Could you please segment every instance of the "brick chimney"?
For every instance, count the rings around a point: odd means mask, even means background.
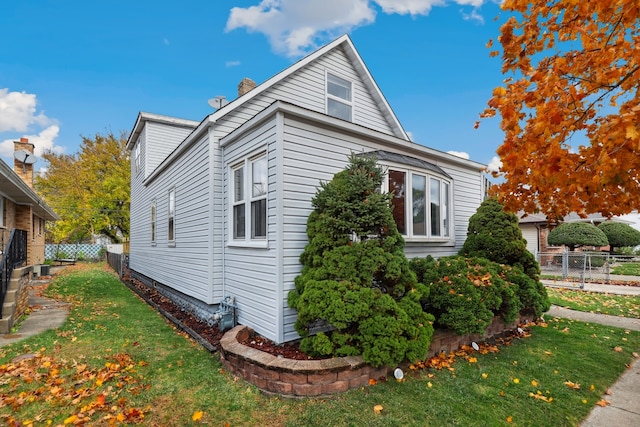
[[[244,77],[238,86],[238,97],[242,96],[256,87],[258,85],[251,79]]]
[[[34,167],[33,163],[23,162],[19,158],[14,157],[14,170],[20,177],[29,187],[33,189],[34,173]],[[23,137],[18,141],[14,141],[14,153],[21,150],[30,153],[31,156],[33,156],[34,150],[34,145],[28,142],[28,138]]]

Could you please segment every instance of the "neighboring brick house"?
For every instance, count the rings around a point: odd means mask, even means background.
[[[59,219],[56,213],[38,196],[33,187],[34,177],[34,164],[20,162],[16,157],[13,170],[4,162],[0,159],[0,233],[0,243],[6,244],[13,229],[25,230],[27,234],[27,258],[26,265],[34,265],[43,263],[45,259],[45,222]],[[27,152],[33,155],[34,145],[28,142],[28,138],[22,138],[14,143],[14,152]]]
[[[0,158],[0,333],[9,333],[14,323],[24,313],[28,306],[28,284],[31,277],[32,266],[43,263],[45,259],[45,222],[59,219],[55,212],[37,195],[33,188],[34,160],[34,147],[25,137],[14,143],[14,168],[13,170]]]

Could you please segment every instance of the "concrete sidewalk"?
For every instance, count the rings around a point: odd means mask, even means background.
[[[616,426],[623,427],[640,426],[640,359],[635,359],[629,368],[619,378],[610,389],[610,395],[601,396],[611,404],[605,407],[595,406],[580,427],[593,427]],[[559,307],[553,306],[543,317],[561,317],[591,323],[595,323],[632,330],[640,331],[640,319],[629,318],[577,311]],[[625,295],[640,295],[640,286],[627,286],[600,284],[593,284],[585,283],[585,291]],[[562,282],[546,283],[550,281],[542,280],[548,286],[575,288],[575,283],[564,286]]]
[[[70,304],[41,296],[39,293],[43,285],[48,284],[49,280],[34,280],[29,283],[29,297],[28,304],[31,311],[15,333],[0,335],[0,347],[6,346],[24,339],[41,333],[47,330],[57,328],[63,324],[68,316]]]

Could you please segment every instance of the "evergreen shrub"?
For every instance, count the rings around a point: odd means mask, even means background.
[[[521,266],[513,267],[496,263],[480,257],[469,258],[460,256],[443,257],[437,260],[429,256],[425,258],[413,258],[410,264],[419,281],[429,287],[428,297],[422,300],[424,310],[435,315],[435,326],[452,330],[459,334],[482,334],[495,316],[499,316],[505,323],[510,323],[517,318],[518,313],[540,315],[549,309],[550,305],[546,290],[540,282],[532,279],[522,271]]]
[[[470,217],[466,241],[458,254],[468,257],[482,257],[500,264],[506,264],[512,266],[518,266],[530,277],[534,280],[539,280],[540,272],[540,267],[533,254],[526,249],[527,242],[523,237],[519,224],[518,217],[513,213],[505,211],[502,205],[494,198],[487,198],[480,206],[474,215]]]
[[[315,356],[335,356],[362,355],[365,361],[373,366],[394,365],[404,360],[415,361],[423,359],[427,353],[433,332],[433,317],[423,311],[420,302],[427,294],[427,287],[418,283],[403,250],[404,241],[395,224],[390,203],[391,194],[379,192],[384,174],[372,157],[351,155],[349,164],[329,182],[323,182],[312,201],[313,210],[308,219],[307,228],[308,242],[300,258],[303,267],[300,275],[295,280],[295,289],[288,294],[288,305],[298,311],[295,327],[301,338],[301,350]]]

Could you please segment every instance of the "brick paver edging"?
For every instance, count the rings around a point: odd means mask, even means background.
[[[378,380],[389,375],[391,368],[387,367],[375,368],[365,363],[361,356],[342,357],[318,360],[298,360],[282,358],[242,344],[249,336],[250,329],[242,324],[227,332],[221,340],[219,350],[222,363],[230,371],[256,386],[265,393],[279,395],[285,397],[312,397],[329,395],[368,385],[370,379]],[[533,316],[519,316],[515,322],[505,324],[497,317],[489,324],[484,334],[458,336],[452,331],[436,330],[432,339],[427,358],[440,354],[455,351],[463,345],[469,345],[473,342],[483,342],[514,330],[520,325],[533,321]]]
[[[221,338],[219,350],[222,362],[230,371],[256,386],[264,392],[285,397],[313,397],[329,395],[368,385],[370,379],[379,379],[388,375],[388,367],[375,368],[365,363],[361,356],[343,357],[318,360],[297,360],[278,357],[254,348],[241,344],[249,335],[249,328],[240,324],[228,332]]]

